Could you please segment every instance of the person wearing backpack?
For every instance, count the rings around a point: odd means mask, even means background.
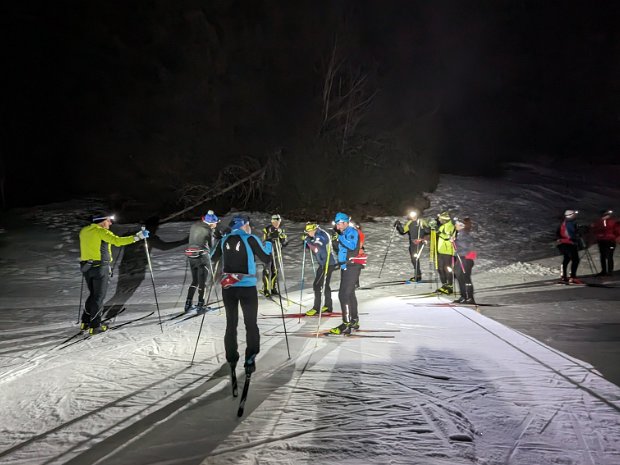
[[[583,282],[577,278],[577,271],[580,261],[578,252],[579,248],[579,239],[578,230],[576,222],[576,218],[578,211],[574,210],[565,210],[564,217],[556,233],[557,241],[557,246],[560,252],[563,256],[561,276],[561,282],[567,284],[583,284]],[[570,277],[567,276],[567,270],[569,262],[571,264]]]
[[[251,234],[250,218],[246,216],[240,215],[233,217],[230,226],[231,232],[223,237],[219,245],[213,249],[211,256],[212,261],[222,260],[222,298],[226,313],[226,328],[224,340],[227,361],[231,367],[231,371],[235,370],[239,358],[237,336],[239,304],[242,310],[246,332],[246,343],[244,368],[248,374],[256,371],[255,359],[260,350],[260,336],[257,323],[258,303],[256,269],[256,256],[263,264],[268,264],[271,259],[272,246],[271,242],[262,243],[258,236]]]
[[[360,329],[358,310],[358,304],[355,293],[356,285],[359,279],[362,268],[366,265],[366,255],[363,249],[364,243],[364,233],[350,223],[350,218],[347,214],[340,212],[335,215],[334,223],[338,234],[338,265],[340,265],[341,273],[339,294],[343,323],[329,331],[333,334],[351,334],[352,329]]]
[[[189,287],[184,310],[186,312],[203,310],[205,304],[204,299],[207,276],[211,265],[209,262],[209,256],[214,245],[220,239],[220,235],[216,229],[219,219],[211,209],[199,221],[195,221],[190,228],[188,246],[184,252],[188,258],[192,277],[192,281]],[[192,301],[197,290],[198,296],[197,306],[193,307]]]

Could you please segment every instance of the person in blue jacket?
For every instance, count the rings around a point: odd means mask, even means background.
[[[250,218],[240,215],[233,218],[230,225],[231,231],[221,239],[219,247],[214,248],[211,255],[213,262],[220,260],[222,264],[222,297],[226,312],[226,330],[224,339],[226,355],[226,359],[234,372],[239,358],[237,338],[238,310],[240,304],[243,315],[246,331],[245,370],[248,374],[255,371],[255,359],[260,350],[260,336],[257,321],[258,303],[255,255],[265,264],[271,260],[272,244],[268,242],[263,245],[259,237],[251,234]]]
[[[338,264],[340,265],[341,273],[340,289],[338,294],[342,312],[342,324],[330,330],[330,333],[337,334],[350,334],[352,329],[359,329],[358,305],[355,293],[356,285],[359,279],[361,271],[366,262],[366,256],[363,250],[363,237],[359,229],[350,224],[350,218],[347,214],[340,212],[336,214],[334,222],[338,235]]]
[[[314,299],[313,307],[305,313],[308,316],[313,316],[320,312],[323,313],[331,313],[333,310],[330,283],[331,276],[337,265],[336,258],[336,254],[331,244],[331,239],[328,233],[319,227],[317,223],[308,222],[305,227],[305,236],[304,240],[305,244],[316,256],[318,265],[313,283]],[[322,293],[324,283],[325,283],[324,296],[324,306],[321,307]],[[329,263],[327,264],[328,258],[329,254]]]

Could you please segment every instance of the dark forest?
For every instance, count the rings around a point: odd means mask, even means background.
[[[210,190],[216,190],[268,164],[268,175],[259,183],[218,196],[209,204],[220,211],[241,208],[322,215],[340,209],[371,214],[400,212],[407,206],[424,206],[423,192],[434,190],[440,173],[497,176],[504,161],[548,158],[567,164],[573,159],[610,160],[618,153],[619,64],[618,15],[614,2],[506,1],[269,1],[195,1],[134,0],[130,1],[91,1],[15,2],[1,6],[6,56],[2,135],[2,191],[4,208],[89,196],[104,198],[117,209],[131,204],[162,213],[178,210]]]

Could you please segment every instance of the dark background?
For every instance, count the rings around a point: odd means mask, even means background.
[[[107,198],[118,206],[134,202],[151,211],[173,211],[182,207],[186,187],[211,184],[223,168],[232,165],[259,166],[276,153],[279,177],[253,194],[247,203],[233,195],[218,197],[217,209],[239,207],[318,213],[344,208],[348,211],[399,213],[405,205],[424,206],[422,192],[434,189],[440,172],[496,176],[505,160],[533,160],[543,156],[564,164],[580,158],[593,163],[614,160],[618,153],[620,58],[618,2],[490,1],[197,1],[130,0],[124,1],[88,1],[12,2],[1,7],[5,54],[2,123],[3,206],[7,208],[91,195]],[[322,97],[332,55],[340,65],[334,76],[328,111]]]

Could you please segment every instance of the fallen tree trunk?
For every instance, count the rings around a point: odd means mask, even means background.
[[[203,197],[198,201],[179,211],[175,212],[160,221],[163,223],[170,221],[170,220],[190,211],[204,203],[224,194],[231,191],[237,187],[245,183],[260,177],[264,177],[267,171],[269,165],[267,164],[259,169],[240,179],[224,188],[209,194]]]

